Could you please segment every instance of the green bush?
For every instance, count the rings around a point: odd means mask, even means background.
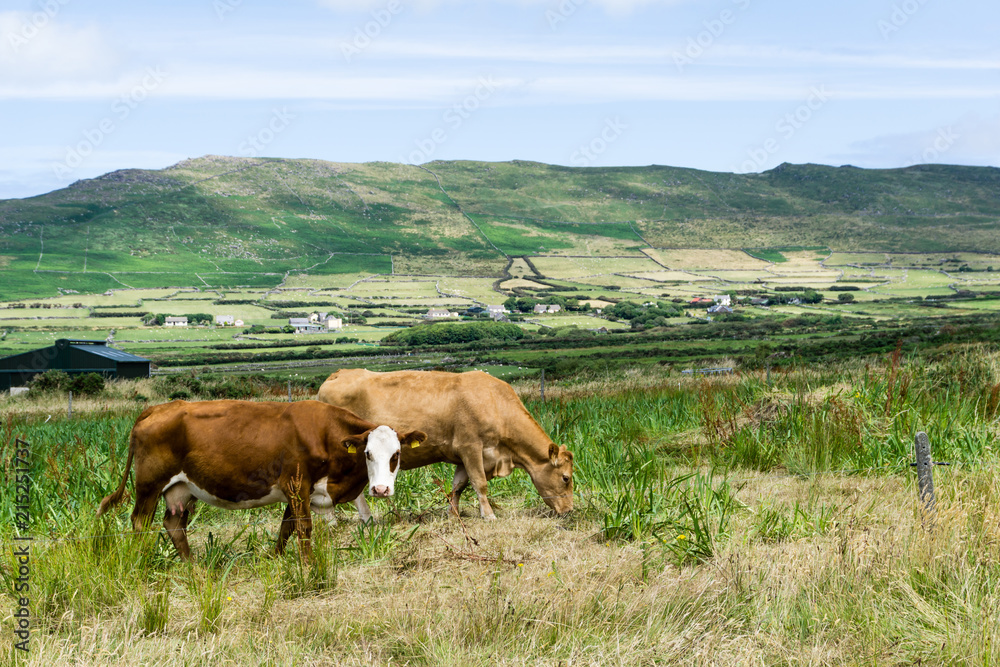
[[[442,345],[464,343],[487,339],[495,339],[499,341],[515,341],[524,337],[524,332],[518,325],[498,322],[474,322],[470,323],[450,323],[424,324],[390,334],[382,339],[383,344],[411,346],[426,345]]]
[[[39,394],[58,391],[66,389],[70,383],[70,378],[68,374],[60,370],[49,370],[44,373],[37,375],[29,381],[28,385],[30,394]]]
[[[105,380],[103,376],[97,373],[88,373],[74,376],[67,386],[68,390],[80,395],[95,395],[101,393],[105,387]]]

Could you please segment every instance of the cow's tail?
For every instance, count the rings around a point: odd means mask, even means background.
[[[101,501],[97,516],[101,516],[107,511],[121,502],[124,495],[127,482],[131,471],[135,446],[135,435],[134,430],[131,435],[128,455],[122,479],[117,489]]]

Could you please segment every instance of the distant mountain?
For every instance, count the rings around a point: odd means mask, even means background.
[[[1000,169],[935,165],[886,170],[784,164],[765,173],[740,175],[671,167],[573,168],[520,161],[501,163],[454,161],[415,166],[387,163],[343,164],[316,160],[254,159],[208,156],[160,170],[121,170],[34,198],[0,201],[0,298],[53,294],[63,285],[81,291],[102,291],[113,287],[276,285],[290,272],[325,274],[365,271],[500,276],[510,256],[545,254],[632,254],[649,247],[740,247],[827,246],[836,250],[925,251],[1000,251]]]

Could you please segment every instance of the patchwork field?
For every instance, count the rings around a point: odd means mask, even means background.
[[[745,300],[736,306],[736,317],[750,321],[788,317],[844,317],[860,326],[866,321],[886,324],[916,318],[945,318],[992,315],[998,302],[988,297],[1000,293],[1000,272],[967,269],[953,272],[938,268],[942,260],[985,261],[988,255],[927,253],[906,253],[904,265],[898,253],[829,253],[811,249],[752,250],[770,261],[736,250],[694,249],[651,250],[645,255],[593,257],[536,255],[511,260],[511,278],[499,284],[493,275],[405,275],[368,271],[328,274],[293,273],[270,287],[109,289],[97,294],[72,293],[0,303],[0,356],[65,337],[103,340],[114,330],[116,344],[133,353],[151,357],[165,364],[203,365],[226,356],[213,347],[222,343],[246,344],[261,337],[244,337],[243,328],[255,325],[279,329],[291,317],[302,317],[314,312],[329,312],[344,319],[346,328],[323,335],[328,340],[314,344],[302,336],[268,334],[264,339],[293,347],[273,348],[257,343],[240,357],[265,356],[305,363],[306,358],[339,355],[378,341],[394,330],[420,320],[429,307],[462,312],[474,305],[501,304],[514,293],[544,302],[556,296],[577,299],[605,309],[620,299],[644,303],[664,300],[683,306],[687,317],[658,319],[659,325],[674,329],[692,321],[705,321],[705,306],[693,309],[685,303],[695,298],[729,293]],[[245,322],[242,328],[189,327],[175,330],[142,326],[140,316],[145,313],[231,315]],[[616,322],[565,311],[555,315],[529,316],[526,330],[562,328],[631,330],[628,321]],[[820,304],[749,306],[749,295],[769,297],[815,289],[826,301]],[[551,357],[527,355],[534,364],[550,363]],[[359,344],[334,344],[333,339],[355,339]],[[717,348],[707,344],[701,348],[709,356]],[[240,368],[239,363],[219,364],[219,368]]]

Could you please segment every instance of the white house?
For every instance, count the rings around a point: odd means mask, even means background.
[[[724,306],[731,307],[731,296],[727,294],[723,295],[716,295],[712,297],[715,303],[715,304]]]
[[[561,306],[556,304],[536,304],[534,307],[533,312],[537,314],[548,313],[556,313],[561,310]]]
[[[340,330],[343,326],[342,319],[325,312],[310,314],[309,321],[317,324],[329,330]]]
[[[497,319],[501,318],[508,312],[503,305],[487,305],[486,310],[489,316],[493,319]]]
[[[165,318],[165,326],[171,327],[176,326],[188,326],[188,318],[185,316],[181,316],[177,317],[173,316],[169,316]]]
[[[218,326],[235,326],[235,320],[234,316],[230,315],[215,315],[215,324]]]
[[[442,309],[430,308],[424,316],[425,319],[432,320],[436,320],[452,318],[458,318],[458,312],[451,312],[446,309]]]

